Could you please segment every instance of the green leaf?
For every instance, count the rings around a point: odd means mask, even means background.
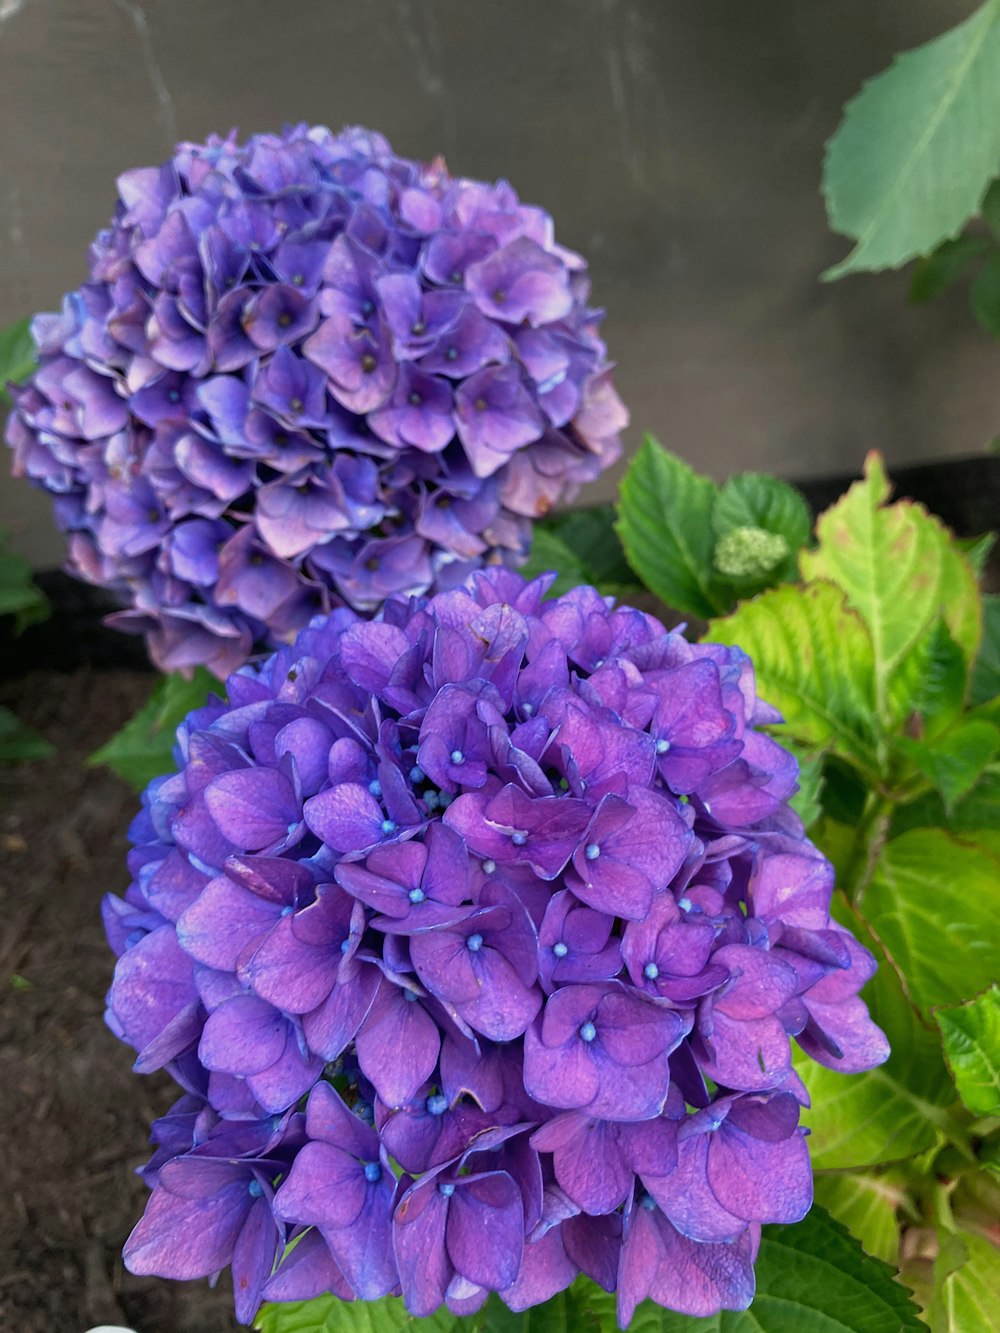
[[[824,787],[824,754],[808,751],[782,737],[779,731],[776,735],[782,745],[796,756],[799,766],[799,780],[797,789],[789,803],[801,819],[806,830],[816,823],[823,811],[822,795]]]
[[[520,571],[525,577],[530,579],[549,571],[556,572],[558,576],[549,590],[548,596],[553,597],[559,596],[577,586],[591,582],[584,567],[573,550],[554,532],[536,526],[529,558]]]
[[[911,760],[942,796],[946,811],[952,811],[957,801],[971,790],[987,765],[1000,750],[1000,728],[985,720],[967,719],[960,721],[945,734],[931,741],[916,741],[906,737],[897,738],[896,744],[903,754]]]
[[[863,900],[863,911],[874,932],[901,973],[911,1000],[928,1019],[934,1007],[962,1001],[989,987],[996,975],[996,925],[1000,860],[970,841],[960,841],[941,829],[915,829],[885,844]]]
[[[123,728],[88,759],[89,766],[106,765],[137,790],[142,790],[154,778],[170,772],[176,767],[173,755],[176,729],[189,712],[204,705],[211,693],[222,693],[222,686],[204,667],[198,667],[190,681],[177,673],[165,676],[158,682],[149,701]]]
[[[880,456],[872,451],[866,460],[864,480],[855,483],[817,522],[818,550],[803,553],[800,562],[806,579],[827,578],[843,589],[850,606],[858,612],[870,631],[873,651],[876,717],[887,727],[909,713],[912,701],[899,682],[908,682],[913,693],[916,673],[904,659],[912,652],[923,655],[920,643],[942,616],[952,637],[968,658],[977,648],[980,630],[979,593],[970,565],[952,545],[948,531],[919,505],[905,501],[887,505],[890,489]]]
[[[910,292],[911,300],[918,303],[929,301],[951,285],[973,261],[985,255],[990,249],[989,243],[984,237],[965,235],[943,242],[930,254],[918,260],[914,270]]]
[[[806,587],[781,587],[740,605],[730,617],[711,623],[705,639],[739,646],[753,658],[759,693],[782,712],[786,725],[782,732],[798,743],[817,749],[829,748],[872,771],[877,763],[871,716],[873,693],[873,664],[871,640],[859,617],[847,607],[843,592],[828,582],[818,581]]]
[[[952,1072],[960,1098],[969,1111],[978,1116],[1000,1116],[1000,988],[994,985],[981,995],[961,1006],[939,1009],[934,1013],[944,1040],[945,1057]]]
[[[891,1169],[880,1172],[855,1172],[817,1175],[815,1182],[815,1199],[850,1230],[868,1254],[894,1265],[898,1264],[900,1243],[900,1210],[906,1207],[908,1199],[904,1172]]]
[[[996,1318],[1000,1305],[1000,1250],[983,1237],[964,1230],[958,1230],[940,1236],[941,1246],[938,1259],[934,1267],[935,1287],[934,1300],[931,1310],[931,1327],[934,1333],[984,1333],[996,1327]]]
[[[1000,829],[1000,766],[990,765],[969,793],[955,803],[950,813],[945,808],[944,803],[938,793],[931,792],[894,810],[890,825],[890,836],[894,839],[911,830],[923,828],[947,829],[957,835],[975,834],[982,830]]]
[[[794,581],[797,577],[797,552],[809,543],[812,531],[812,516],[804,498],[791,485],[765,474],[749,472],[729,478],[719,492],[712,511],[712,523],[718,540],[742,528],[760,529],[783,539],[787,547],[787,555],[773,572],[773,581]]]
[[[889,682],[889,704],[891,714],[907,722],[918,721],[924,738],[933,738],[955,721],[962,710],[968,676],[968,669],[964,653],[951,636],[944,619],[940,618],[907,654]]]
[[[989,557],[997,541],[997,533],[990,531],[977,537],[965,538],[955,538],[955,543],[958,548],[965,556],[977,577],[982,575]]]
[[[262,1333],[399,1333],[411,1329],[418,1333],[447,1333],[469,1327],[471,1321],[462,1321],[445,1308],[426,1318],[417,1318],[408,1314],[401,1298],[387,1298],[375,1301],[357,1301],[345,1302],[331,1295],[304,1302],[286,1302],[263,1305],[254,1325]]]
[[[18,634],[29,625],[46,619],[50,611],[47,599],[34,582],[29,564],[22,556],[8,549],[8,534],[0,529],[0,616],[9,614],[16,616],[16,629]]]
[[[28,376],[34,367],[36,359],[34,345],[30,331],[30,320],[25,319],[0,330],[0,403],[10,403],[10,396],[5,387],[8,382],[20,382]]]
[[[823,275],[828,280],[856,271],[897,267],[915,257],[929,253],[945,238],[955,236],[975,211],[1000,158],[1000,5],[991,0],[964,22],[926,45],[898,57],[890,68],[869,82],[846,107],[843,121],[827,147],[822,184],[831,228],[857,242],[848,256]]]
[[[856,1075],[844,1075],[797,1055],[795,1066],[811,1094],[812,1106],[803,1119],[811,1127],[810,1150],[815,1169],[859,1168],[901,1161],[936,1145],[946,1124],[944,1107],[954,1100],[954,1090],[942,1058],[938,1034],[924,1026],[903,992],[899,978],[861,919],[837,894],[838,915],[847,920],[854,934],[874,953],[881,966],[862,992],[874,1020],[887,1035],[892,1050],[886,1064]]]
[[[721,611],[726,604],[713,584],[713,557],[714,541],[711,517],[718,489],[710,479],[698,474],[680,459],[664,450],[655,440],[648,436],[632,461],[622,481],[620,490],[617,530],[630,565],[649,590],[674,610],[707,618]]]
[[[907,1291],[895,1278],[891,1267],[865,1254],[856,1240],[820,1207],[814,1207],[805,1219],[794,1226],[764,1227],[756,1270],[758,1291],[748,1311],[726,1312],[711,1318],[694,1318],[668,1312],[647,1301],[637,1309],[628,1333],[897,1333],[925,1329]],[[593,1288],[588,1304],[600,1316],[600,1328],[610,1333],[615,1329],[614,1296]]]
[[[1000,694],[1000,596],[988,595],[983,598],[983,629],[982,642],[972,670],[969,693],[970,706],[980,705]]]
[[[1000,338],[1000,253],[993,253],[972,284],[971,297],[973,313],[982,327],[995,338]]]
[[[627,561],[615,528],[615,508],[610,505],[599,505],[554,515],[544,524],[572,550],[587,571],[591,582],[599,588],[624,586],[635,583],[635,578]]]
[[[11,711],[0,705],[0,763],[14,763],[44,759],[54,753],[54,747],[34,730],[21,723]]]

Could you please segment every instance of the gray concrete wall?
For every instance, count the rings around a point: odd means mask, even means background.
[[[1000,427],[998,350],[974,325],[959,294],[928,310],[908,307],[903,276],[859,277],[828,287],[817,282],[820,270],[847,249],[828,233],[818,189],[823,143],[838,123],[840,106],[899,49],[921,43],[971,12],[971,0],[511,0],[0,0],[0,324],[52,306],[84,277],[86,244],[112,210],[114,178],[124,167],[162,161],[175,141],[237,126],[246,133],[301,119],[331,124],[366,123],[387,132],[399,152],[426,158],[441,150],[459,174],[511,178],[524,197],[552,210],[560,238],[589,256],[623,395],[632,409],[631,447],[646,429],[714,475],[752,466],[798,477],[855,467],[874,444],[899,461],[977,451]],[[0,521],[38,564],[57,564],[61,550],[45,498],[11,479],[0,471]]]

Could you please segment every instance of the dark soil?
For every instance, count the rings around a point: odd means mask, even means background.
[[[227,1276],[213,1292],[206,1283],[177,1283],[130,1276],[122,1269],[120,1249],[144,1205],[146,1189],[133,1170],[146,1158],[149,1125],[178,1095],[167,1077],[143,1078],[131,1072],[132,1052],[113,1037],[102,1022],[103,999],[114,964],[99,920],[102,894],[126,888],[126,829],[138,802],[134,794],[108,771],[85,768],[84,759],[132,714],[149,693],[154,677],[134,671],[79,670],[71,674],[35,671],[28,677],[0,682],[0,701],[44,735],[57,749],[48,761],[0,769],[0,1163],[0,1330],[4,1333],[79,1333],[101,1323],[126,1325],[140,1333],[232,1333],[236,1328]]]

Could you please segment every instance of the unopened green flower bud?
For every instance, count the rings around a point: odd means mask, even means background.
[[[715,564],[720,573],[732,580],[749,580],[761,578],[771,573],[789,554],[789,546],[784,537],[758,527],[744,526],[733,529],[721,538],[715,549]]]

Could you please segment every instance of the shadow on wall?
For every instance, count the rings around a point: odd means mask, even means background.
[[[973,325],[958,292],[929,311],[907,307],[905,276],[861,277],[828,288],[818,273],[848,247],[828,232],[818,190],[823,146],[846,100],[899,49],[920,43],[966,15],[968,3],[844,0],[837,7],[780,3],[668,5],[659,0],[478,0],[370,0],[350,6],[298,0],[278,17],[272,0],[0,0],[0,123],[5,128],[0,205],[0,325],[57,302],[84,279],[86,244],[108,217],[119,171],[163,159],[175,141],[238,125],[245,133],[300,119],[380,127],[403,153],[427,157],[443,150],[454,172],[511,179],[523,195],[554,213],[559,238],[588,254],[623,397],[632,409],[631,447],[646,429],[715,476],[751,467],[798,477],[855,469],[873,444],[893,463],[977,451],[996,431],[995,348]],[[0,523],[38,566],[59,563],[63,543],[52,527],[49,500],[4,473],[0,482]],[[588,493],[593,500],[614,493],[614,474]]]

